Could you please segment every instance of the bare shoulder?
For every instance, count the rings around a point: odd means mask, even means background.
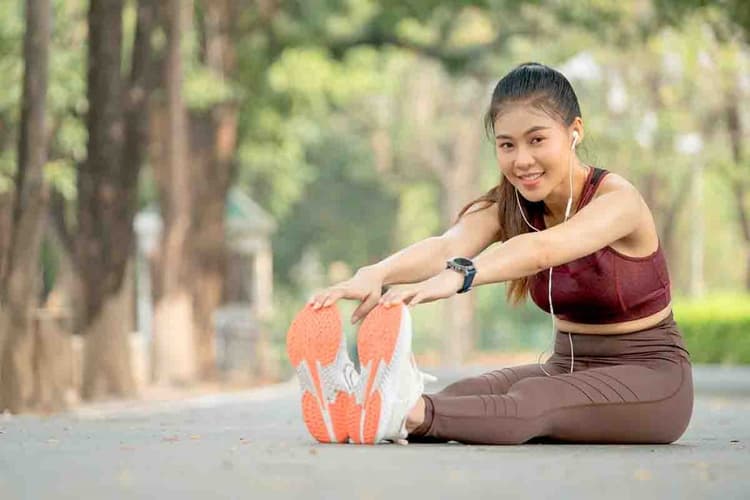
[[[610,171],[602,180],[595,194],[594,198],[620,190],[629,191],[636,197],[640,206],[640,213],[636,229],[630,234],[609,246],[623,254],[635,257],[641,257],[649,255],[658,247],[658,236],[655,221],[649,207],[636,187],[626,178]]]
[[[594,198],[598,197],[604,194],[619,190],[624,190],[638,193],[637,189],[631,182],[621,175],[611,172],[609,172],[602,180],[597,189]]]

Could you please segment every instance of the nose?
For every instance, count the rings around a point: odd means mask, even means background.
[[[512,158],[512,164],[517,167],[527,167],[533,165],[534,161],[532,156],[528,150],[528,149],[520,145],[516,149],[516,153],[514,158]]]

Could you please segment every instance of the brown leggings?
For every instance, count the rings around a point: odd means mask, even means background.
[[[567,332],[557,331],[554,353],[542,366],[553,376],[548,376],[535,364],[505,368],[455,382],[436,394],[425,394],[425,421],[408,436],[411,442],[443,442],[453,440],[465,443],[488,444],[520,444],[534,438],[583,443],[670,443],[678,439],[686,429],[692,413],[693,403],[692,369],[689,356],[672,314],[653,328],[620,335],[573,334],[574,373],[570,373],[570,346]]]

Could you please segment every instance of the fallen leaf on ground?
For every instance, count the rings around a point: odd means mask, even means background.
[[[639,468],[634,471],[634,476],[633,474],[634,479],[641,481],[647,481],[651,479],[652,479],[652,475],[650,471],[648,470]]]

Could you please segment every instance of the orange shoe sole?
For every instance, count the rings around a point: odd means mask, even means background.
[[[383,399],[380,388],[377,384],[382,376],[381,371],[390,369],[395,351],[402,333],[401,325],[405,307],[403,305],[387,307],[378,304],[365,318],[358,332],[358,354],[360,362],[360,380],[350,412],[348,426],[350,438],[354,444],[375,444],[378,440],[379,429]]]
[[[315,310],[308,303],[295,317],[287,333],[287,352],[289,359],[299,378],[302,391],[302,411],[303,419],[310,434],[317,440],[324,443],[342,443],[348,441],[348,414],[353,401],[353,395],[347,386],[343,366],[348,359],[339,310],[335,305]]]

